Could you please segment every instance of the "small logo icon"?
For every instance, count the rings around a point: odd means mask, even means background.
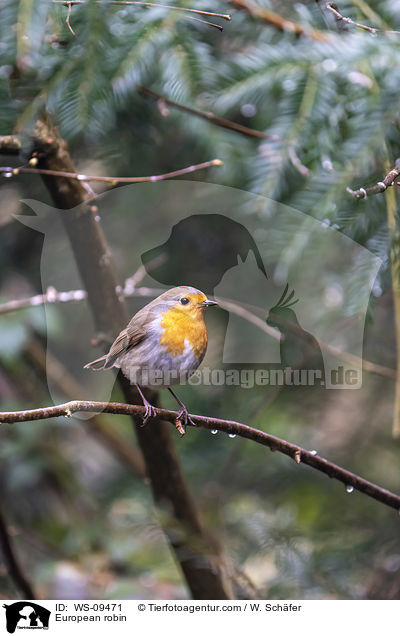
[[[48,629],[49,621],[51,612],[47,609],[35,603],[31,602],[20,601],[8,605],[6,604],[3,605],[6,611],[6,626],[8,633],[13,634],[15,633],[16,629]]]

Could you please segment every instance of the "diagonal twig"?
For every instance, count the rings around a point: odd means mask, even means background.
[[[326,4],[326,8],[332,12],[336,17],[338,22],[344,22],[351,25],[367,31],[375,35],[380,33],[387,34],[400,34],[400,31],[394,30],[379,29],[374,27],[369,26],[355,21],[348,17],[346,17],[341,14],[337,5],[330,2]]]
[[[222,26],[212,22],[193,17],[186,16],[187,19],[205,24],[222,32],[224,30]]]
[[[158,93],[144,86],[140,86],[138,89],[139,92],[155,100],[159,103],[163,103],[208,121],[216,125],[239,133],[243,135],[260,139],[278,139],[276,135],[271,135],[262,131],[256,130],[216,115],[213,113],[208,111],[204,111],[178,103],[169,98]]]
[[[396,162],[395,167],[385,176],[383,180],[372,186],[367,188],[361,188],[354,190],[348,187],[347,186],[346,191],[350,194],[356,199],[366,199],[368,196],[378,194],[384,192],[389,187],[394,185],[396,180],[400,175],[400,159],[397,159]]]

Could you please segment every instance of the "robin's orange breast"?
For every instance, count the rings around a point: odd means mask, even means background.
[[[173,356],[178,356],[183,354],[186,346],[189,345],[192,349],[195,356],[202,360],[207,347],[207,330],[201,313],[196,316],[188,315],[172,308],[162,316],[161,323],[162,332],[160,338],[160,343],[165,349],[169,353]]]

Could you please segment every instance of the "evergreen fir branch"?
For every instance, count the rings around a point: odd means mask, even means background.
[[[168,44],[170,36],[166,28],[166,24],[164,20],[157,23],[147,24],[142,25],[138,32],[134,32],[134,41],[130,45],[129,50],[125,51],[123,56],[121,56],[117,66],[113,71],[111,81],[111,85],[114,95],[119,101],[130,95],[135,89],[137,84],[141,84],[147,78],[148,72],[153,65],[156,64],[157,50],[169,49]]]

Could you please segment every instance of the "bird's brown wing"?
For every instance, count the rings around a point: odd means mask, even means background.
[[[128,323],[129,324],[118,336],[112,345],[108,353],[105,355],[87,364],[84,368],[90,368],[94,370],[108,369],[112,367],[120,355],[142,342],[146,335],[145,331],[141,325]]]
[[[137,324],[129,324],[119,335],[113,343],[107,356],[107,359],[104,368],[111,368],[121,354],[138,345],[144,339],[146,334],[144,330],[140,328]]]
[[[148,331],[148,326],[159,314],[168,309],[168,306],[162,303],[162,296],[155,299],[136,313],[127,326],[118,336],[111,346],[109,352],[105,355],[87,364],[84,368],[90,368],[94,370],[108,369],[112,367],[120,355],[139,344],[146,338]]]

